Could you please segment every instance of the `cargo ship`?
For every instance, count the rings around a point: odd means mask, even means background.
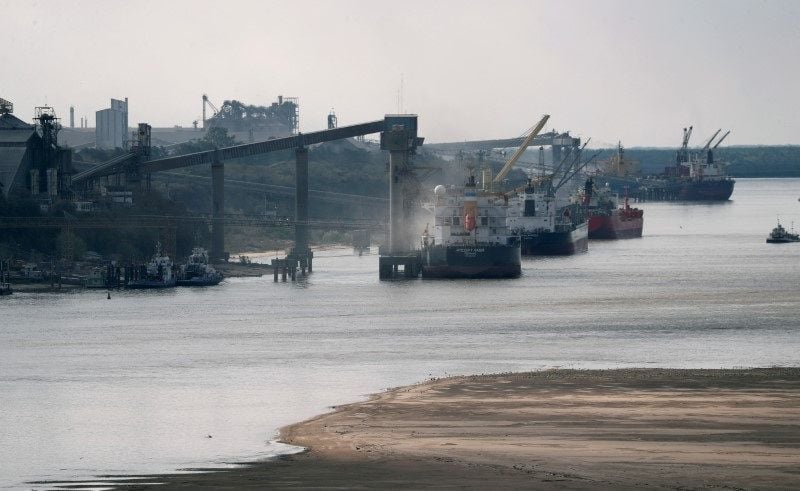
[[[604,170],[603,179],[610,184],[614,192],[621,193],[624,188],[628,188],[632,196],[642,200],[716,201],[726,201],[731,197],[736,181],[727,175],[729,163],[715,159],[714,152],[730,133],[729,130],[714,143],[721,130],[717,130],[704,146],[696,151],[689,150],[688,144],[691,137],[693,128],[683,128],[683,142],[677,152],[675,164],[665,167],[663,174],[646,177],[634,177],[638,170],[625,159],[621,145],[619,145],[617,155],[611,160],[611,164]]]
[[[692,127],[684,128],[684,137],[682,146],[677,153],[676,165],[673,169],[667,168],[665,172],[674,190],[675,199],[681,200],[722,201],[728,200],[733,192],[735,181],[727,175],[728,162],[714,160],[714,151],[728,135],[730,131],[726,132],[712,148],[711,144],[721,130],[717,131],[700,151],[690,155],[688,148],[688,142],[692,132]]]
[[[618,196],[612,192],[610,187],[595,188],[594,180],[590,178],[586,182],[584,190],[584,200],[586,204],[588,220],[588,239],[616,239],[637,238],[642,236],[643,222],[643,210],[629,206],[629,198],[625,195],[623,207],[618,206]]]
[[[571,202],[559,205],[548,179],[535,186],[529,179],[527,186],[515,196],[510,199],[507,223],[510,233],[520,235],[521,251],[522,255],[531,256],[554,255],[570,255],[588,251],[588,226],[582,204],[578,202]]]
[[[434,232],[430,234],[427,225],[422,235],[421,264],[422,278],[515,278],[521,275],[521,250],[518,236],[509,233],[506,222],[508,203],[504,197],[477,188],[474,176],[470,175],[464,187],[437,185],[434,191],[433,213],[434,217]]]

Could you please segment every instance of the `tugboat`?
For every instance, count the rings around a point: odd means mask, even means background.
[[[624,206],[619,207],[617,195],[613,194],[608,184],[603,188],[595,189],[593,178],[586,180],[584,191],[584,202],[586,203],[588,219],[588,239],[614,239],[637,238],[642,236],[643,220],[643,210],[630,207],[628,196],[624,200]]]
[[[202,248],[193,248],[192,253],[189,257],[186,263],[181,266],[177,282],[178,286],[209,286],[218,284],[223,280],[223,275],[210,265],[208,263],[208,254],[206,250]]]
[[[126,288],[133,289],[146,289],[175,287],[177,283],[177,279],[173,271],[173,264],[169,257],[161,253],[161,245],[157,241],[155,254],[150,262],[133,271],[133,279],[129,279]]]
[[[800,242],[800,235],[792,232],[787,231],[778,221],[777,225],[771,232],[767,238],[765,243],[779,243]]]
[[[434,190],[434,235],[430,236],[427,225],[422,236],[421,271],[423,278],[515,278],[521,275],[521,254],[519,237],[509,232],[506,223],[508,203],[505,198],[484,190],[477,190],[474,175],[470,175],[463,188],[439,185]]]
[[[511,233],[520,235],[522,254],[530,256],[555,255],[570,255],[588,251],[588,227],[582,205],[576,203],[558,204],[555,191],[549,179],[536,186],[529,180],[527,186],[516,196],[510,199],[507,223]]]

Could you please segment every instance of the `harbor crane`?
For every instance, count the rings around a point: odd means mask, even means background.
[[[494,178],[493,183],[500,183],[507,175],[534,139],[543,128],[550,116],[545,114],[532,130],[509,160]]]
[[[202,96],[203,105],[202,110],[202,123],[204,130],[206,126],[206,106],[210,107],[213,111],[212,117],[216,116],[219,112],[219,110],[210,100],[205,92]]]

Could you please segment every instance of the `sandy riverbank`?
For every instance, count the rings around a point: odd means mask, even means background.
[[[259,463],[236,469],[197,474],[150,477],[173,487],[241,488],[378,487],[418,488],[435,486],[556,488],[560,489],[643,488],[664,489],[718,487],[757,489],[795,489],[800,487],[800,367],[739,370],[678,370],[638,369],[595,371],[554,370],[539,373],[449,378],[384,392],[364,402],[337,407],[335,411],[282,429],[282,441],[309,448],[309,452],[271,462]]]

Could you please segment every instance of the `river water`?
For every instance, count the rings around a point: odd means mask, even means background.
[[[571,257],[526,259],[520,280],[378,282],[376,255],[353,256],[347,248],[318,253],[313,276],[296,284],[272,283],[272,277],[231,279],[216,288],[117,292],[107,301],[105,291],[81,291],[65,294],[17,294],[0,299],[0,486],[32,488],[30,481],[93,480],[95,476],[163,472],[264,458],[292,449],[272,442],[279,427],[324,412],[329,406],[356,400],[381,389],[447,375],[542,369],[548,367],[735,367],[800,365],[800,244],[771,245],[764,242],[779,213],[783,224],[800,223],[800,179],[739,179],[731,201],[717,204],[643,203],[645,226],[643,239],[590,243],[590,253]]]

